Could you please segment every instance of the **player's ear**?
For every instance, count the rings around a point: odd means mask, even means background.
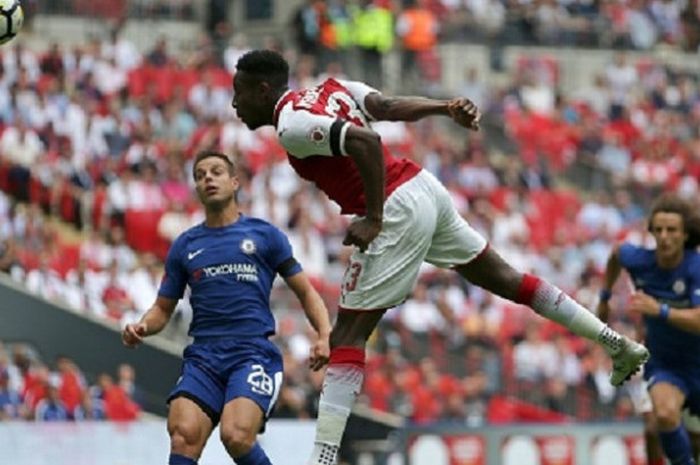
[[[263,95],[267,95],[271,94],[272,88],[272,87],[269,82],[265,81],[266,80],[261,80],[258,84],[258,88],[262,96]]]

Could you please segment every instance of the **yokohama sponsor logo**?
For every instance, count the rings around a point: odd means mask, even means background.
[[[257,269],[254,264],[238,263],[230,263],[228,264],[223,264],[202,268],[202,271],[206,277],[214,277],[224,275],[236,274],[238,280],[257,280]]]

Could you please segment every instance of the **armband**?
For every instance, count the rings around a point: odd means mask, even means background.
[[[670,312],[670,308],[668,304],[663,302],[660,306],[659,311],[659,317],[660,319],[665,321],[668,319]]]

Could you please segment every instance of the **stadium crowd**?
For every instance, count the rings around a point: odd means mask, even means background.
[[[265,218],[287,230],[296,255],[333,311],[337,305],[338,287],[350,250],[340,246],[347,222],[335,206],[291,171],[272,127],[250,132],[237,120],[230,105],[232,68],[247,46],[240,34],[218,54],[214,43],[205,36],[191,54],[173,53],[164,39],[142,54],[128,38],[114,33],[106,39],[93,38],[83,46],[67,49],[58,44],[35,52],[18,42],[1,50],[0,95],[0,269],[41,296],[121,325],[139,318],[156,297],[165,253],[174,236],[203,218],[192,196],[191,159],[199,150],[219,149],[236,157],[241,183],[239,202],[247,213]],[[645,206],[661,190],[675,190],[689,198],[697,198],[700,175],[700,89],[697,75],[647,59],[633,62],[620,52],[587,88],[570,95],[559,92],[557,63],[547,58],[522,60],[508,85],[500,88],[483,81],[475,69],[467,69],[459,92],[477,102],[485,113],[484,132],[466,138],[437,118],[416,124],[378,123],[374,127],[396,154],[416,159],[448,187],[461,212],[513,264],[549,280],[594,309],[604,266],[612,244],[623,238],[644,242]],[[456,275],[425,265],[411,299],[389,313],[372,339],[363,402],[374,408],[407,416],[414,422],[457,421],[473,424],[502,421],[630,418],[633,414],[628,391],[639,387],[636,381],[617,391],[608,384],[609,361],[600,350],[523,310],[456,279]],[[273,293],[279,343],[284,347],[286,380],[275,416],[313,417],[321,378],[305,368],[309,342],[301,314],[282,285]],[[345,77],[341,54],[330,59],[282,50],[294,63],[292,86],[306,86],[332,75]],[[0,374],[23,399],[17,416],[36,416],[35,396],[17,381],[18,362],[6,363]],[[614,325],[632,335],[636,325],[622,312],[630,289],[620,288],[613,299]],[[95,401],[74,364],[62,360],[57,372],[72,374],[82,393],[71,405]],[[58,384],[45,366],[37,365],[38,386],[49,396]],[[184,301],[178,311],[180,324],[170,335],[183,342],[191,310]],[[543,8],[548,2],[520,3]]]
[[[131,421],[139,418],[141,410],[139,406],[140,392],[136,385],[136,376],[133,367],[125,363],[117,367],[117,378],[108,373],[98,373],[93,384],[88,384],[84,375],[76,364],[68,357],[59,357],[52,368],[45,364],[34,350],[26,344],[5,345],[0,340],[0,421],[23,420],[32,420],[41,422],[60,421]]]

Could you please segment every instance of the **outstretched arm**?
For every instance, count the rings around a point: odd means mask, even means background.
[[[366,110],[375,120],[388,121],[415,121],[430,116],[449,116],[458,124],[472,130],[478,130],[481,114],[475,104],[466,98],[457,98],[449,100],[439,100],[423,97],[385,96],[376,92],[366,95],[364,102]]]
[[[127,324],[122,333],[122,340],[125,345],[129,347],[134,347],[142,342],[144,337],[159,333],[164,328],[171,318],[177,303],[177,300],[164,297],[158,296],[155,302],[147,312],[146,312],[138,323]]]
[[[318,340],[311,346],[310,362],[310,366],[313,370],[317,370],[324,366],[329,360],[330,350],[329,342],[331,327],[328,312],[324,303],[317,291],[312,286],[305,273],[302,271],[284,279],[287,284],[297,296],[304,310],[306,317],[318,335]]]
[[[597,312],[599,319],[605,323],[608,322],[610,310],[609,301],[611,291],[621,272],[622,268],[619,257],[619,246],[615,246],[608,259],[606,266],[603,283],[603,288],[601,291],[601,298],[598,305]]]

